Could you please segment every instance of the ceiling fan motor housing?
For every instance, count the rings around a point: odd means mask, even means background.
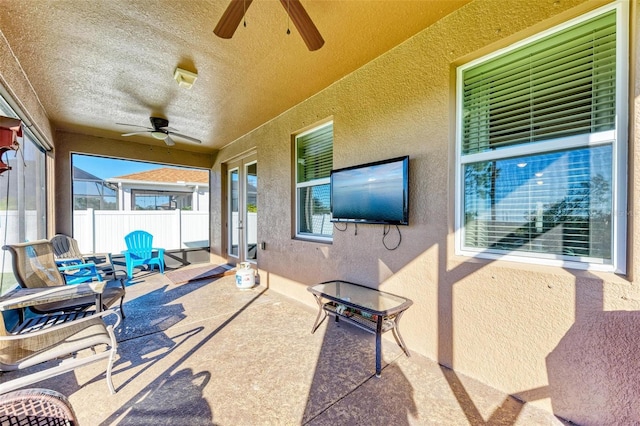
[[[175,145],[175,143],[171,137],[173,135],[194,143],[201,143],[201,140],[179,133],[177,133],[176,129],[170,128],[168,119],[159,117],[155,117],[149,117],[152,127],[140,126],[131,124],[117,123],[123,125],[137,127],[144,129],[137,131],[123,134],[122,136],[129,136],[141,134],[149,134],[154,138],[164,141],[166,145],[171,146]]]
[[[167,127],[169,123],[167,119],[158,117],[150,117],[150,121],[154,129],[161,129]]]

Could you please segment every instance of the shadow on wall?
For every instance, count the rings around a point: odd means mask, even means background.
[[[640,406],[637,402],[639,393],[640,373],[640,340],[638,336],[640,329],[640,312],[617,311],[603,312],[601,306],[599,311],[580,308],[580,304],[576,302],[577,314],[576,321],[560,341],[556,348],[548,355],[546,360],[550,395],[554,414],[580,424],[636,424],[640,418]],[[578,302],[583,292],[578,288],[576,293]]]
[[[579,276],[574,270],[566,269],[574,275],[575,297],[575,322],[546,358],[548,386],[518,392],[513,396],[526,402],[550,398],[553,413],[561,419],[566,419],[578,424],[636,424],[640,418],[640,406],[637,402],[640,377],[640,340],[638,336],[640,328],[640,311],[604,311],[604,282],[599,278],[582,270]],[[477,424],[478,411],[455,372],[445,367],[455,368],[453,361],[455,331],[453,327],[453,287],[462,279],[473,274],[491,263],[473,264],[467,262],[447,272],[446,265],[446,248],[441,248],[438,281],[438,361],[443,366],[443,373],[470,423]],[[489,424],[498,419],[512,425],[516,419],[503,419],[499,407],[492,415]],[[508,405],[512,397],[508,397],[502,405]]]

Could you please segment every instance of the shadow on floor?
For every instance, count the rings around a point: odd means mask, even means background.
[[[324,330],[322,345],[310,389],[304,414],[301,423],[307,425],[338,424],[391,424],[399,426],[411,424],[409,417],[417,417],[417,409],[413,396],[413,387],[398,367],[387,364],[384,360],[405,356],[399,348],[393,348],[392,343],[383,345],[383,370],[380,378],[375,378],[375,336],[348,324],[337,323],[331,319],[315,333]]]
[[[147,385],[125,404],[111,414],[101,425],[110,425],[115,423],[132,425],[167,424],[213,425],[213,413],[209,404],[203,397],[203,390],[211,379],[211,373],[207,371],[194,372],[189,368],[179,368],[187,363],[190,357],[231,323],[263,294],[265,289],[254,296],[210,333],[204,336],[199,336],[199,340],[193,347],[166,366],[158,365],[164,360],[170,359],[169,355],[188,339],[195,337],[204,330],[201,326],[169,339],[164,332],[145,332],[145,337],[137,336],[126,349],[119,350],[120,358],[114,371],[117,375],[127,368],[141,369],[120,386],[125,387],[141,375],[142,371],[153,367],[156,371],[160,371],[154,381]],[[195,288],[181,287],[173,287],[170,291],[177,295],[183,293],[188,294],[198,288],[197,282]],[[145,305],[153,301],[153,293],[150,299],[144,298]],[[167,308],[166,302],[162,309],[154,309],[154,313]],[[211,281],[199,285],[212,285]],[[167,295],[166,291],[157,293]],[[159,343],[159,339],[167,344]],[[164,323],[161,328],[169,325]],[[173,318],[172,314],[166,318]]]

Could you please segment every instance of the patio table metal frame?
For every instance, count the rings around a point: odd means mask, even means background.
[[[381,337],[383,333],[392,330],[395,340],[406,356],[411,356],[400,334],[399,321],[403,314],[413,303],[410,299],[400,296],[358,284],[340,280],[331,280],[307,288],[313,295],[319,307],[319,311],[312,329],[312,335],[329,315],[334,316],[336,322],[343,321],[351,324],[376,336],[376,378],[381,376]]]

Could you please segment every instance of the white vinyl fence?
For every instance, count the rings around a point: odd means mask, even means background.
[[[74,211],[74,237],[78,242],[80,250],[84,253],[103,252],[119,253],[126,248],[124,236],[134,230],[143,230],[153,234],[153,247],[161,247],[168,250],[175,249],[209,246],[209,213],[205,212],[176,210],[156,211],[119,211],[86,209],[81,211]]]
[[[74,237],[78,242],[81,253],[101,253],[108,252],[116,254],[126,249],[123,236],[134,230],[145,230],[154,236],[153,243],[154,247],[161,247],[169,250],[173,249],[209,246],[209,213],[205,212],[173,210],[169,211],[113,211],[89,209],[85,211],[74,211]],[[26,211],[22,219],[17,211],[6,211],[0,219],[0,241],[9,243],[37,240],[37,211]],[[0,272],[12,274],[11,254],[0,249]],[[20,219],[25,221],[26,235],[22,239],[18,232]]]

